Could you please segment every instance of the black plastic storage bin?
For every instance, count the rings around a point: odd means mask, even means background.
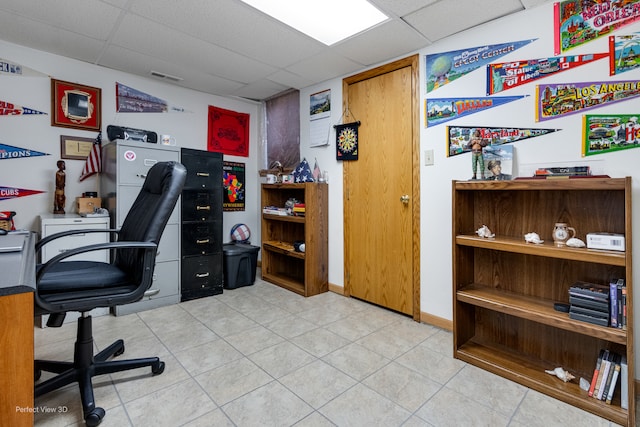
[[[253,285],[256,276],[257,258],[260,247],[248,244],[236,243],[224,243],[223,250],[224,261],[223,265],[224,281],[224,288],[229,289],[234,289],[238,287]]]

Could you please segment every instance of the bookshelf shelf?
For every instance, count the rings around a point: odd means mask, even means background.
[[[453,220],[453,302],[454,356],[467,362],[622,425],[635,426],[635,411],[631,250],[631,178],[585,179],[580,180],[457,181],[452,182]],[[605,284],[622,277],[627,285],[627,330],[602,326],[571,319],[568,314],[554,310],[554,303],[569,303],[569,288],[577,281]],[[608,349],[627,357],[628,373],[624,379],[629,385],[628,410],[622,408],[619,386],[610,405],[590,396],[579,388],[579,377],[591,380],[600,349]],[[577,230],[577,237],[584,241],[588,232],[608,232],[625,234],[625,252],[595,250],[554,246],[551,234],[555,222],[566,222]],[[577,378],[567,384],[543,371],[562,366]],[[525,243],[524,234],[536,231],[545,242],[540,245]],[[478,237],[474,232],[484,224],[497,235],[490,239]]]

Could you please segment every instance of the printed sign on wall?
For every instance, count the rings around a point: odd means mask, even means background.
[[[640,125],[639,121],[640,113],[635,114],[618,114],[596,115],[583,115],[583,148],[582,155],[587,156],[623,150],[640,147]]]

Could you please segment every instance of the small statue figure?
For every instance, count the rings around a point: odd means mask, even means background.
[[[481,137],[481,131],[477,128],[473,133],[472,137],[466,147],[471,150],[472,154],[472,162],[473,180],[477,179],[477,171],[479,167],[481,178],[479,179],[485,180],[484,166],[484,162],[483,151],[484,147],[488,145],[487,140]]]
[[[586,246],[585,242],[575,237],[572,237],[565,242],[566,246],[579,248],[586,247]]]
[[[575,378],[575,376],[571,374],[567,371],[565,370],[561,367],[558,367],[553,370],[545,370],[545,372],[551,375],[555,375],[558,378],[565,382],[571,381],[571,380]]]
[[[527,243],[541,244],[544,242],[537,233],[533,232],[531,232],[524,235],[524,238]]]
[[[491,232],[491,230],[485,225],[481,226],[476,232],[476,233],[479,237],[486,238],[491,238],[495,237],[495,234]]]
[[[58,169],[56,173],[55,182],[54,205],[53,214],[64,214],[65,212],[64,208],[66,203],[65,188],[66,179],[65,166],[65,162],[62,160],[58,160],[57,165]]]

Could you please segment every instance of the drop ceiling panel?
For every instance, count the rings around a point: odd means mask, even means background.
[[[135,15],[128,15],[123,21],[118,32],[113,39],[113,44],[169,62],[181,64],[186,68],[193,67],[221,77],[245,83],[256,81],[275,71],[274,67],[262,63],[220,47],[172,30],[166,30],[162,25]],[[153,37],[140,37],[140,34],[153,34]]]
[[[51,1],[31,0],[9,1],[0,2],[0,10],[10,12],[35,21],[83,35],[102,40],[106,40],[122,10],[97,0],[61,0]],[[3,17],[2,24],[5,21]]]
[[[393,14],[397,17],[401,17],[418,10],[439,0],[372,0],[368,0],[373,4],[377,6],[384,12],[388,12]],[[440,0],[441,2],[450,4],[458,0]]]
[[[0,38],[6,41],[63,56],[94,64],[105,43],[73,32],[56,28],[19,16],[0,13]]]
[[[281,85],[267,79],[263,79],[263,80],[249,84],[233,92],[232,95],[255,100],[265,99],[289,89],[289,87]]]
[[[408,23],[432,42],[472,27],[524,9],[520,0],[485,0],[481,1],[473,0],[450,0],[437,2],[404,17]],[[465,13],[456,13],[458,11]]]
[[[415,51],[431,43],[405,23],[400,21],[390,21],[380,25],[375,28],[360,35],[349,39],[335,46],[335,51],[340,54],[356,62],[367,66],[383,62],[391,58],[403,55],[407,53]],[[370,48],[375,45],[375,49]]]
[[[315,54],[326,47],[322,44],[286,26],[237,0],[191,0],[188,9],[181,3],[174,0],[136,0],[130,9],[136,13],[163,24],[165,27],[177,29],[196,38],[221,46],[264,63],[279,67],[284,67]]]
[[[362,69],[362,65],[332,52],[328,51],[288,67],[288,70],[300,75],[305,76],[311,79],[315,82],[320,82],[360,70]]]

